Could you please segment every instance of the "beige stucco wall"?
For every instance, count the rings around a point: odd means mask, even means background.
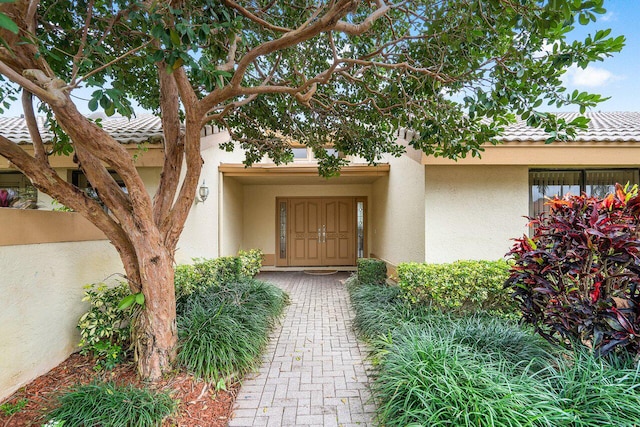
[[[116,251],[108,241],[87,241],[82,242],[37,244],[14,246],[4,246],[0,248],[0,269],[2,276],[0,283],[0,368],[0,401],[28,382],[56,366],[76,350],[79,337],[76,327],[77,321],[87,306],[82,301],[84,285],[102,280],[114,273],[122,272],[122,265]]]
[[[426,261],[435,263],[450,262],[460,259],[480,259],[493,260],[502,258],[511,246],[510,239],[520,236],[526,232],[526,220],[522,217],[528,214],[528,168],[524,166],[425,166],[425,199]]]
[[[223,186],[222,179],[218,171],[218,167],[221,162],[231,162],[240,163],[245,156],[239,148],[230,153],[220,150],[219,144],[229,141],[229,135],[226,131],[206,136],[201,141],[202,148],[201,153],[204,162],[200,178],[200,184],[204,180],[209,190],[209,195],[204,203],[194,203],[188,217],[176,251],[176,263],[191,263],[193,258],[214,258],[220,256],[222,230],[219,229],[219,208],[223,192]]]
[[[369,203],[371,202],[371,184],[353,184],[339,185],[326,183],[322,185],[244,185],[244,210],[243,227],[244,231],[242,243],[243,249],[258,248],[262,249],[265,254],[275,254],[276,197],[337,197],[341,196],[368,197]]]
[[[390,163],[390,169],[389,176],[375,181],[373,185],[369,227],[370,227],[370,249],[372,254],[392,264],[396,265],[401,262],[416,261],[424,261],[425,254],[424,247],[425,236],[424,221],[424,167],[420,163],[420,157],[418,153],[409,147],[406,154],[398,158],[387,155],[385,159]]]
[[[244,207],[244,186],[232,178],[223,178],[221,199],[222,201],[222,207],[219,220],[220,233],[220,256],[232,256],[237,254],[238,250],[242,249],[242,241],[244,233],[243,227]]]

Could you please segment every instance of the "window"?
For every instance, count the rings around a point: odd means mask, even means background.
[[[364,249],[364,243],[365,239],[364,232],[364,201],[357,201],[356,205],[357,217],[357,258],[362,258],[365,256]]]
[[[530,188],[530,215],[534,217],[549,209],[545,204],[547,199],[556,196],[562,197],[568,194],[577,195],[585,193],[589,196],[601,197],[613,191],[616,183],[624,184],[628,182],[632,184],[639,184],[639,169],[600,169],[598,170],[533,170],[529,172]]]
[[[101,201],[97,192],[91,185],[82,171],[74,170],[71,174],[71,180],[72,184],[82,190],[90,197],[99,202],[104,209],[107,210],[102,201]],[[116,172],[110,172],[111,175],[124,192],[128,193],[125,185],[123,181]]]
[[[317,160],[313,152],[313,150],[306,147],[292,147],[291,149],[294,157],[294,161],[310,161]],[[344,154],[338,150],[334,148],[330,147],[325,147],[324,149],[327,155],[333,157],[344,158]]]
[[[279,202],[279,258],[284,259],[287,257],[286,248],[287,232],[286,234],[287,220],[287,202]]]
[[[325,152],[326,152],[328,156],[337,157],[342,157],[341,153],[336,149],[334,148],[325,148]]]
[[[292,151],[294,156],[294,160],[307,160],[308,158],[308,151],[306,147],[302,148],[292,148]]]
[[[37,191],[28,178],[19,172],[4,172],[0,172],[0,191],[1,189],[3,194],[1,204],[11,207],[28,208],[36,208],[37,202]]]

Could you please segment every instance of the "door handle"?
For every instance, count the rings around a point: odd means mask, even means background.
[[[318,228],[318,235],[317,233],[318,239],[318,243],[321,243],[321,228]]]
[[[322,228],[323,242],[326,242],[326,225],[323,225]]]

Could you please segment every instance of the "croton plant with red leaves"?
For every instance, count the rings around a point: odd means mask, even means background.
[[[615,192],[601,199],[584,195],[552,199],[548,201],[550,211],[530,220],[534,235],[515,239],[515,244],[507,255],[514,261],[506,285],[514,289],[514,297],[520,306],[525,321],[531,324],[547,340],[569,346],[579,342],[591,348],[600,356],[615,351],[626,351],[640,356],[640,249],[639,228],[640,198],[637,186],[630,188],[617,184]]]

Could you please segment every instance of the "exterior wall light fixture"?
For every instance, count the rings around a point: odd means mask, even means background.
[[[198,195],[200,197],[196,197],[195,202],[198,203],[204,203],[205,201],[208,197],[209,193],[209,189],[206,185],[204,179],[200,188],[199,186]]]

